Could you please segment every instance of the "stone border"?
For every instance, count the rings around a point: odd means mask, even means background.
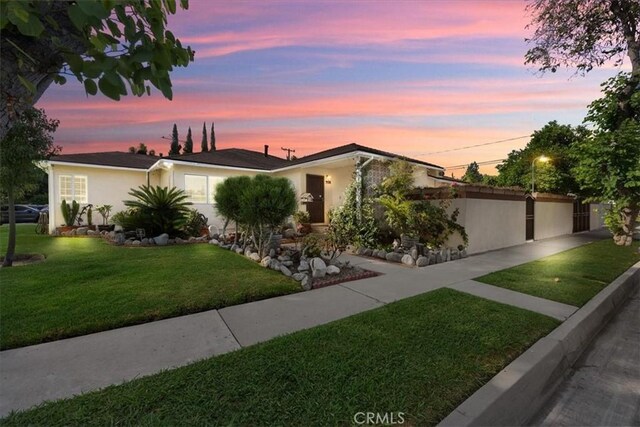
[[[548,335],[538,341],[467,399],[437,425],[442,426],[515,425],[526,425],[538,412],[555,391],[558,385],[565,379],[569,369],[577,360],[593,339],[620,307],[624,304],[635,287],[640,285],[640,262],[637,262]]]

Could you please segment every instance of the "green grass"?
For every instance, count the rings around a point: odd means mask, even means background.
[[[496,272],[480,277],[474,280],[555,301],[577,306],[582,306],[617,277],[640,260],[637,242],[631,247],[616,246],[610,238],[573,249],[532,262]]]
[[[241,256],[208,244],[201,244],[145,248],[115,247],[98,238],[58,238],[36,235],[32,224],[19,226],[17,253],[44,253],[48,259],[38,264],[0,269],[0,349],[8,349],[130,325],[292,293],[301,289],[298,283],[276,272],[267,270]],[[7,225],[0,227],[0,249],[6,251]]]
[[[11,415],[2,423],[6,425],[248,425],[350,425],[356,412],[402,412],[409,425],[434,425],[527,348],[558,325],[558,321],[538,314],[447,289],[441,289],[328,324],[282,337],[228,354],[67,400],[46,404],[35,409]]]

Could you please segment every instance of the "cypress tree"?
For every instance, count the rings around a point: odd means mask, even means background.
[[[169,155],[179,155],[180,153],[180,148],[181,148],[179,143],[177,125],[174,123],[173,127],[171,143],[169,153]]]
[[[207,137],[206,122],[204,122],[203,125],[202,135],[201,150],[203,152],[207,152],[209,151]]]
[[[216,151],[216,142],[214,126],[214,122],[212,122],[211,129],[210,137],[211,141],[210,151]]]
[[[188,132],[183,151],[183,154],[189,154],[193,152],[193,147],[192,132],[190,127],[189,126],[188,131]]]

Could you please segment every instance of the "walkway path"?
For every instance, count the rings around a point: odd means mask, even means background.
[[[623,308],[602,331],[576,363],[569,376],[559,388],[531,425],[558,426],[640,426],[640,288],[637,288],[634,294]]]
[[[0,418],[13,410],[28,408],[43,401],[67,397],[187,364],[197,360],[221,354],[284,334],[323,324],[445,286],[564,319],[574,311],[573,307],[471,281],[475,277],[551,255],[605,237],[600,233],[584,233],[535,242],[424,268],[410,268],[365,258],[346,256],[352,263],[386,274],[376,277],[246,304],[68,339],[0,352]]]

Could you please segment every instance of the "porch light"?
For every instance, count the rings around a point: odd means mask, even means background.
[[[325,183],[327,184],[331,184],[331,176],[329,175],[325,175]]]

